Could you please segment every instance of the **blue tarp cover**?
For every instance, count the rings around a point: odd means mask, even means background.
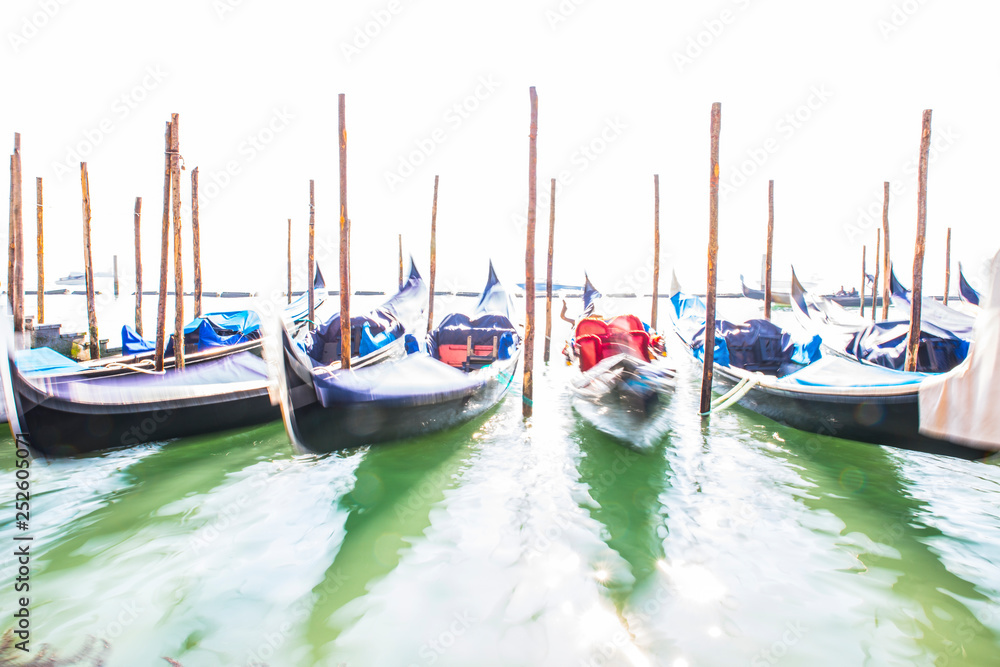
[[[928,375],[924,373],[910,373],[864,364],[836,357],[826,357],[806,367],[784,376],[778,384],[786,383],[807,386],[856,387],[880,387],[903,386],[918,384]]]
[[[227,345],[235,345],[258,337],[261,323],[259,315],[251,310],[208,313],[184,326],[185,344],[195,346],[198,350]],[[123,355],[128,356],[153,351],[155,347],[155,341],[146,340],[139,336],[131,326],[125,325],[122,329]],[[172,339],[167,344],[165,355],[172,356],[173,351]]]
[[[875,323],[854,334],[845,350],[854,357],[889,368],[900,370],[904,367],[906,354],[906,340],[910,326],[909,321],[896,321]],[[964,360],[968,353],[969,344],[968,340],[956,337],[949,331],[936,326],[928,321],[921,321],[921,342],[919,344],[917,371],[936,373],[945,372],[953,368]]]
[[[484,381],[482,377],[468,374],[421,353],[413,353],[398,361],[384,364],[377,364],[359,369],[325,375],[313,375],[317,396],[324,407],[345,403],[353,403],[377,401],[390,404],[416,405],[433,402],[468,393]]]
[[[15,356],[17,368],[23,375],[36,377],[53,374],[62,374],[76,372],[87,369],[77,362],[47,347],[42,348],[18,350]]]

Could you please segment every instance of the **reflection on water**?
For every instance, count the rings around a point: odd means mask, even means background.
[[[32,640],[73,653],[89,635],[110,642],[109,666],[157,665],[160,656],[171,656],[187,667],[226,665],[733,665],[994,665],[1000,652],[1000,467],[866,445],[796,432],[737,407],[703,422],[697,415],[698,389],[692,368],[681,360],[680,381],[668,408],[672,430],[642,454],[626,448],[589,426],[571,408],[566,382],[572,370],[557,363],[536,375],[536,417],[524,426],[516,390],[498,409],[459,430],[408,442],[319,456],[295,456],[279,423],[247,431],[164,443],[72,460],[32,464]],[[0,541],[14,536],[12,496],[0,497]],[[12,442],[0,446],[0,474],[13,479]],[[0,569],[0,589],[11,591],[15,562],[7,554]]]

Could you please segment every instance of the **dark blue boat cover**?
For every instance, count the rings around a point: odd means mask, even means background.
[[[973,305],[980,305],[981,294],[972,287],[965,278],[961,263],[959,263],[959,290],[961,298],[966,302]]]
[[[401,337],[405,332],[404,328],[396,317],[382,306],[364,315],[351,317],[351,352],[352,358],[361,354],[361,347],[366,329],[369,339],[385,334],[390,338],[384,344]],[[307,333],[300,346],[317,366],[326,366],[341,359],[341,341],[340,314],[337,313],[319,327]]]
[[[921,323],[928,323],[939,329],[935,334],[946,338],[950,337],[963,339],[967,341],[974,339],[973,331],[975,318],[971,316],[944,305],[931,297],[923,297],[921,305]],[[895,306],[905,312],[909,312],[911,305],[911,292],[898,281],[893,271],[890,269],[890,289]]]
[[[213,392],[213,386],[219,386],[219,392],[236,391],[241,383],[247,383],[259,387],[268,377],[267,363],[247,350],[217,359],[193,364],[182,369],[169,369],[163,374],[132,373],[94,378],[84,378],[73,375],[60,375],[49,378],[32,379],[33,383],[43,386],[46,392],[56,397],[83,403],[119,405],[129,405],[147,401],[175,399],[202,394],[206,391]]]
[[[409,331],[416,331],[421,324],[427,322],[425,317],[428,300],[428,288],[418,271],[411,255],[410,260],[410,270],[407,280],[396,294],[383,304],[382,308],[390,313]]]
[[[297,297],[282,310],[282,319],[288,322],[296,323],[305,321],[308,317],[308,291]],[[318,263],[315,264],[315,274],[313,283],[314,289],[314,308],[318,307],[326,299],[327,295],[326,285]]]
[[[763,319],[752,319],[740,324],[724,320],[716,320],[716,350],[722,358],[715,357],[715,362],[753,372],[780,375],[789,370],[789,364],[810,364],[821,357],[819,336],[813,336],[806,342],[795,342],[789,334],[771,322]],[[703,360],[705,332],[704,325],[695,335],[692,341],[692,348],[698,358]]]
[[[199,350],[222,346],[233,345],[259,338],[261,322],[258,313],[249,310],[210,313],[194,319],[184,327],[185,346],[192,346]],[[135,355],[155,350],[155,341],[149,341],[140,337],[131,326],[125,325],[122,330],[123,356]],[[165,352],[166,356],[173,356],[173,341],[169,340]]]
[[[810,364],[821,358],[821,337],[813,335],[799,341],[769,321],[756,319],[741,325],[721,319],[716,321],[714,363],[769,373],[781,373],[791,369],[790,364],[803,365]],[[704,361],[704,345],[706,308],[703,300],[699,297],[677,292],[671,296],[671,315],[678,332],[689,344],[695,357]]]
[[[904,368],[906,353],[906,341],[910,326],[910,321],[889,321],[872,324],[855,333],[848,344],[846,351],[853,356],[891,369],[900,370]],[[968,355],[969,341],[956,336],[951,332],[935,326],[932,322],[921,320],[921,338],[918,351],[917,370],[921,372],[934,373],[946,372],[959,364]]]
[[[395,404],[410,406],[433,403],[468,394],[485,381],[485,377],[479,374],[468,374],[421,353],[415,353],[395,362],[371,365],[360,369],[312,376],[317,396],[324,408],[340,404],[362,403],[375,401],[388,406]]]

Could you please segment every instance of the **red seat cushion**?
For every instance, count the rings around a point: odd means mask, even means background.
[[[576,342],[580,371],[587,371],[602,359],[602,343],[599,337],[593,334],[589,334],[582,337],[577,337]]]
[[[446,345],[438,345],[438,358],[443,362],[451,366],[460,368],[466,362],[467,356],[467,345]]]

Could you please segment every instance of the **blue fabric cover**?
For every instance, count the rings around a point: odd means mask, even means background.
[[[420,352],[420,343],[416,336],[411,333],[407,333],[404,338],[404,342],[406,353],[409,354]]]
[[[185,346],[194,346],[198,351],[214,347],[232,345],[259,338],[261,322],[258,314],[250,310],[208,313],[184,326]],[[128,356],[155,351],[155,342],[141,338],[131,326],[125,325],[122,329],[122,354]],[[171,338],[166,345],[165,356],[173,356],[173,342]]]
[[[510,296],[497,277],[491,261],[489,267],[488,281],[481,294],[473,315],[481,315],[489,313],[498,313],[510,317],[514,310]]]
[[[17,368],[23,375],[37,377],[46,375],[72,373],[87,369],[86,367],[48,347],[31,349],[17,350],[15,356]]]
[[[379,349],[392,342],[393,338],[388,332],[384,331],[372,335],[370,323],[365,322],[362,327],[362,334],[359,348],[361,357]]]
[[[806,367],[785,376],[778,382],[806,386],[857,387],[880,387],[903,386],[918,384],[929,375],[922,373],[911,373],[893,370],[877,366],[868,365],[837,357],[826,357]]]
[[[328,365],[340,359],[341,349],[340,313],[337,313],[319,327],[309,332],[303,340],[302,348],[316,365]],[[360,355],[364,328],[368,328],[369,336],[373,337],[385,333],[389,338],[388,343],[404,335],[404,327],[392,313],[380,307],[365,315],[351,317],[351,357]]]
[[[933,334],[943,338],[960,338],[968,341],[973,339],[975,318],[970,315],[956,310],[930,297],[923,297],[921,307],[921,323],[931,325],[939,330]],[[896,278],[894,272],[890,271],[890,287],[894,305],[902,311],[907,313],[911,310],[912,294]]]
[[[909,321],[892,321],[872,324],[853,335],[846,349],[849,354],[863,360],[897,370],[903,370],[906,354],[906,340],[910,326]],[[963,361],[968,354],[969,342],[952,334],[928,321],[921,321],[921,338],[918,352],[917,371],[939,373],[948,371]]]
[[[485,381],[482,377],[453,368],[425,354],[415,353],[395,362],[373,365],[354,370],[313,376],[317,396],[323,407],[330,407],[334,405],[380,401],[388,404],[419,405],[468,394]]]

